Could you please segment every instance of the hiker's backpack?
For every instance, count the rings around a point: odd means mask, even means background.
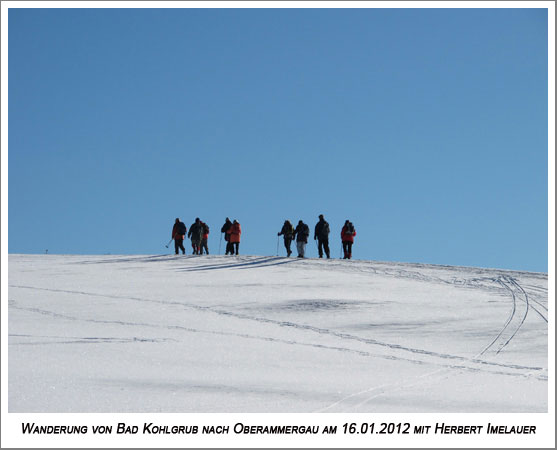
[[[177,234],[180,235],[185,235],[187,231],[185,224],[183,222],[179,222],[177,228]]]

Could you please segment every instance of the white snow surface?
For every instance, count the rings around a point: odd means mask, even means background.
[[[548,274],[489,269],[351,260],[302,259],[269,256],[81,255],[13,255],[9,255],[8,360],[8,412],[39,413],[224,413],[314,413],[427,412],[523,413],[548,412]]]

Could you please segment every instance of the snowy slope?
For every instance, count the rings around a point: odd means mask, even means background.
[[[351,412],[548,412],[548,274],[368,261],[323,260],[257,256],[93,256],[9,255],[9,412]]]

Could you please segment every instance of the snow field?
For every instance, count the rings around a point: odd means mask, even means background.
[[[178,412],[294,412],[298,413],[425,412],[548,412],[548,317],[547,274],[496,270],[350,260],[328,260],[254,256],[94,255],[9,255],[9,412]]]

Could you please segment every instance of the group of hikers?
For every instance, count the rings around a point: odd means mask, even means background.
[[[189,239],[190,237],[194,255],[202,255],[204,250],[206,254],[209,254],[208,246],[209,226],[198,218],[196,218],[194,223],[190,227],[189,232],[183,221],[182,223],[178,217],[176,220],[172,230],[172,238],[175,243],[175,253],[178,254],[180,249],[184,255],[185,253],[185,249],[183,243],[186,233]]]
[[[180,249],[184,255],[186,252],[183,243],[187,232],[187,237],[191,239],[191,243],[193,251],[192,254],[196,255],[209,254],[208,243],[208,238],[210,230],[208,225],[197,217],[194,223],[190,226],[189,231],[183,222],[176,218],[172,231],[171,237],[175,244],[175,254],[179,254]],[[225,233],[225,239],[227,243],[226,248],[226,255],[239,254],[239,247],[241,231],[241,226],[237,220],[232,221],[227,217],[225,223],[221,229],[221,233]]]
[[[209,226],[197,217],[189,230],[177,217],[172,230],[172,238],[175,243],[175,253],[179,254],[180,249],[184,255],[185,253],[183,242],[187,232],[187,237],[191,239],[192,250],[194,255],[209,254],[208,244]],[[300,220],[295,228],[289,220],[285,220],[282,229],[276,236],[283,236],[285,249],[288,257],[292,254],[291,243],[295,241],[299,259],[305,257],[305,250],[310,234],[309,226]],[[242,232],[240,223],[236,220],[232,221],[227,217],[221,229],[226,242],[225,255],[238,255],[241,234]],[[319,220],[315,226],[313,239],[317,241],[319,258],[330,257],[329,239],[330,227],[323,215],[319,215]],[[352,222],[346,220],[341,232],[341,237],[344,259],[352,259],[352,247],[356,231]]]
[[[300,220],[295,229],[289,220],[285,220],[282,228],[278,235],[283,235],[285,248],[289,257],[292,253],[291,246],[292,241],[296,240],[296,245],[298,257],[305,258],[305,250],[310,232],[309,226]],[[319,220],[315,226],[314,231],[314,240],[317,240],[319,258],[323,258],[324,254],[330,259],[329,237],[330,231],[329,223],[325,220],[323,215],[319,215]],[[344,259],[351,259],[352,253],[352,245],[356,235],[356,231],[352,223],[347,219],[341,231],[341,237],[344,255]]]

